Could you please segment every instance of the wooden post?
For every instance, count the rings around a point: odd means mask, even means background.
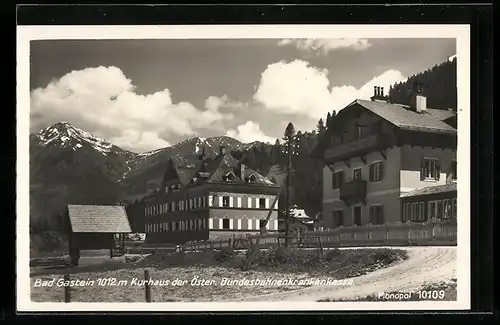
[[[71,290],[69,285],[64,287],[64,291],[65,303],[67,303],[71,302],[71,294],[70,290]],[[69,274],[65,274],[64,277],[64,281],[69,283],[70,279],[70,275]]]
[[[145,283],[145,298],[147,303],[151,302],[151,288],[149,284],[150,275],[149,274],[149,270],[144,270],[144,278],[146,282]]]
[[[320,252],[322,256],[324,254],[324,250],[321,238],[321,236],[318,237],[320,248]]]

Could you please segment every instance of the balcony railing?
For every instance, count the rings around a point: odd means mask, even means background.
[[[376,135],[371,135],[351,142],[333,146],[326,149],[324,154],[324,158],[326,162],[330,162],[341,161],[349,158],[366,154],[370,152],[385,149],[388,145],[388,138],[386,134],[378,134]]]
[[[353,180],[353,181],[342,184],[340,188],[340,199],[345,202],[352,203],[360,202],[365,200],[367,191],[367,182],[364,180]]]

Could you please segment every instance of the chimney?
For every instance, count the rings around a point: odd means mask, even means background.
[[[220,155],[222,155],[226,154],[226,148],[225,147],[221,145],[220,148]]]
[[[384,87],[374,86],[374,94],[370,99],[372,100],[370,101],[388,102],[388,98],[385,97],[383,92],[383,88]]]
[[[240,171],[239,169],[240,174],[240,178],[244,180],[246,167],[243,163],[240,163]]]
[[[423,85],[419,82],[414,82],[413,87],[413,91],[410,102],[410,108],[414,111],[418,113],[422,113],[426,111],[426,98],[423,93]]]

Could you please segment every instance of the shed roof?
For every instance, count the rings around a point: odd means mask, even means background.
[[[449,184],[433,186],[426,187],[405,193],[401,194],[400,196],[401,198],[406,197],[429,195],[448,192],[456,191],[457,189],[457,184],[455,183],[451,183]]]
[[[83,205],[68,205],[69,221],[70,219],[71,230],[76,233],[128,233],[132,232],[127,214],[124,206]]]

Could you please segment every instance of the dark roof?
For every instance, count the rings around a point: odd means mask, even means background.
[[[76,233],[130,233],[131,229],[126,211],[124,206],[112,206],[90,205],[68,205],[69,221],[70,219],[71,230]]]
[[[420,196],[427,195],[450,192],[458,190],[457,189],[457,184],[455,183],[451,183],[449,184],[433,186],[426,187],[409,192],[401,194],[400,196],[401,198],[406,197]]]
[[[438,109],[430,109],[429,107],[426,111],[426,112],[442,121],[444,121],[452,117],[456,117],[457,116],[456,112],[448,110]]]
[[[451,133],[456,133],[456,129],[441,120],[451,117],[455,113],[447,110],[443,110],[442,113],[435,109],[428,109],[429,112],[419,113],[409,109],[408,106],[397,104],[393,104],[385,102],[365,100],[358,99],[346,107],[358,104],[391,123],[400,128],[403,129],[428,132]]]
[[[202,160],[194,158],[175,158],[171,160],[175,167],[179,176],[182,185],[187,187],[196,186],[207,183],[241,184],[266,186],[273,187],[277,186],[272,181],[245,165],[245,171],[243,176],[240,172],[240,162],[230,154],[225,153],[212,158],[207,158]],[[251,183],[247,182],[248,178],[253,175],[254,179]],[[229,172],[233,178],[227,180],[225,177]]]

